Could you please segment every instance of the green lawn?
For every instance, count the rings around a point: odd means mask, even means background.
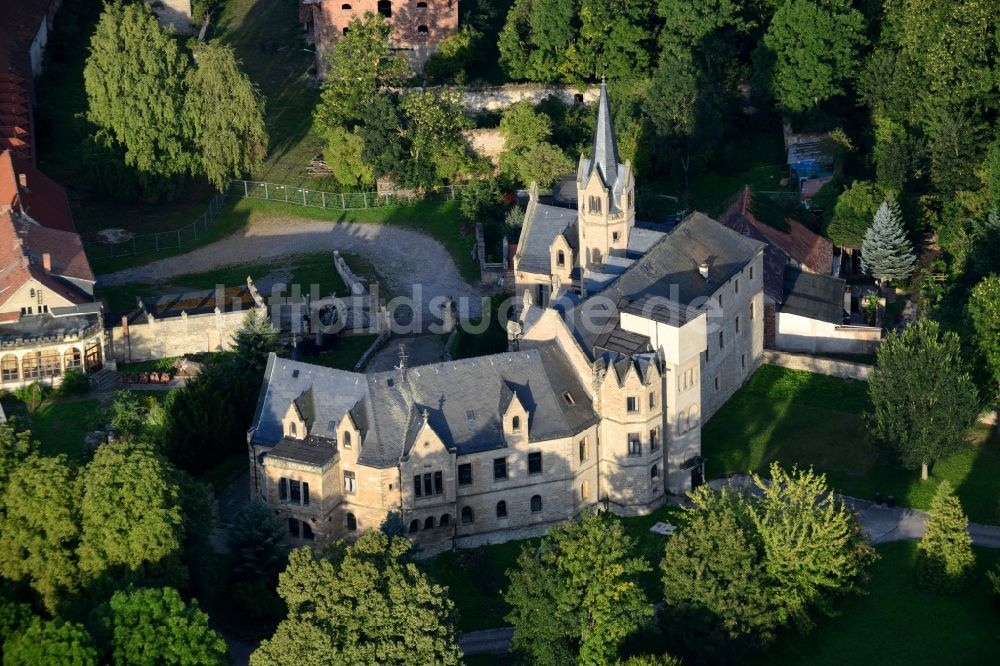
[[[863,415],[870,410],[866,384],[763,365],[705,426],[701,437],[708,478],[749,471],[764,472],[773,459],[785,465],[812,466],[826,474],[832,487],[842,493],[872,499],[876,491],[895,496],[900,505],[928,509],[939,480],[948,479],[955,487],[971,520],[1000,524],[1000,450],[1000,438],[983,428],[976,428],[970,436],[970,447],[937,463],[931,471],[931,479],[921,483],[918,471],[902,470],[893,458],[867,436]]]
[[[919,592],[914,581],[916,542],[900,542],[877,547],[881,559],[873,565],[868,595],[848,598],[838,605],[839,616],[819,623],[815,630],[804,636],[790,629],[774,647],[754,662],[761,665],[784,664],[819,666],[842,666],[848,664],[877,664],[881,666],[922,666],[1000,663],[1000,611],[990,596],[985,574],[1000,558],[1000,550],[977,548],[978,571],[973,588],[950,597]]]
[[[75,462],[80,460],[86,433],[99,427],[101,406],[97,399],[66,400],[60,399],[46,401],[33,414],[29,415],[21,402],[8,398],[2,403],[8,418],[16,420],[17,427],[31,430],[33,439],[39,441],[42,452],[48,455],[66,454],[70,461]]]

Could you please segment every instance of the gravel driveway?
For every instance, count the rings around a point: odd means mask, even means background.
[[[470,301],[469,312],[478,317],[480,310],[480,295],[477,289],[463,280],[449,254],[441,244],[429,236],[404,227],[380,224],[324,222],[288,216],[266,220],[252,225],[232,235],[178,256],[157,260],[143,266],[99,276],[99,285],[119,285],[131,283],[152,283],[166,281],[179,275],[204,272],[232,265],[246,265],[325,250],[352,253],[362,256],[376,267],[394,294],[412,294],[414,286],[420,285],[424,312],[430,312],[429,300],[438,296],[450,296],[458,302],[464,297]]]

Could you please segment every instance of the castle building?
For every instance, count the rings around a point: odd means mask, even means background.
[[[577,208],[546,206],[533,189],[513,264],[520,317],[508,327],[512,350],[504,354],[369,374],[352,373],[271,357],[248,438],[253,493],[271,504],[287,524],[291,540],[320,544],[378,527],[391,511],[399,514],[406,532],[428,552],[536,535],[598,503],[621,515],[645,514],[662,505],[668,493],[681,494],[704,481],[700,427],[759,365],[763,346],[763,245],[696,212],[670,230],[636,221],[633,169],[619,158],[606,88],[602,83],[592,154],[577,167]]]
[[[455,32],[458,26],[458,0],[337,0],[301,0],[300,17],[316,48],[317,62],[317,72],[320,78],[325,78],[328,54],[333,43],[348,32],[350,21],[356,18],[363,18],[365,14],[381,14],[393,28],[390,45],[393,50],[406,55],[414,69],[419,71],[440,42]]]

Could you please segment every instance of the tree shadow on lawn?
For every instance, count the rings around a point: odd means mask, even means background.
[[[919,480],[919,471],[902,469],[894,455],[868,436],[864,415],[871,410],[866,384],[815,374],[763,365],[705,426],[702,436],[708,479],[748,471],[765,474],[772,460],[787,466],[812,467],[825,474],[835,491],[873,501],[877,492],[894,497],[898,504],[926,510],[941,479],[948,479],[955,487],[972,521],[998,523],[998,501],[1000,497],[1000,444],[995,434],[988,438],[980,428],[973,432],[968,448],[935,464],[929,481]]]

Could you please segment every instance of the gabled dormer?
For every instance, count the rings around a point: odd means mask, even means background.
[[[505,441],[509,444],[527,440],[529,435],[529,424],[530,414],[516,393],[506,381],[501,389],[501,400],[499,412]]]
[[[282,420],[282,428],[284,437],[292,439],[305,439],[308,435],[308,424],[300,408],[298,400],[293,400],[290,404]]]

